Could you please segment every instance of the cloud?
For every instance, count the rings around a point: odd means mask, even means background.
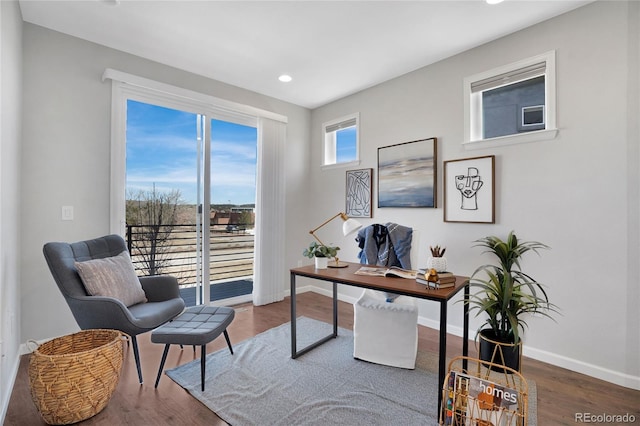
[[[127,126],[127,190],[149,190],[155,183],[156,189],[166,192],[176,189],[180,190],[184,200],[190,203],[196,202],[198,147],[199,143],[196,139],[196,114],[131,101],[128,105]],[[255,181],[257,154],[256,144],[257,130],[253,128],[216,120],[211,120],[213,137],[211,142],[210,163],[213,197],[220,197],[222,202],[250,203],[255,201]]]

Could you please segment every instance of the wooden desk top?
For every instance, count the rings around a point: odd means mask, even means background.
[[[316,269],[314,265],[292,268],[290,271],[292,275],[300,276],[376,290],[390,292],[424,299],[441,301],[450,299],[468,284],[469,278],[456,275],[456,281],[455,286],[441,289],[432,289],[411,279],[392,277],[384,277],[361,275],[354,274],[357,270],[366,265],[341,261],[340,264],[347,264],[348,266],[344,268],[338,268]]]

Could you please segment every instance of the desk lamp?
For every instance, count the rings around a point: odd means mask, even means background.
[[[345,213],[339,212],[339,213],[330,218],[320,225],[314,229],[308,232],[322,245],[326,246],[317,236],[315,232],[329,223],[333,220],[339,217],[344,221],[342,229],[343,229],[343,235],[347,236],[361,229],[363,225],[358,221],[352,218],[349,218]],[[338,266],[339,260],[336,256],[335,261],[335,265]]]

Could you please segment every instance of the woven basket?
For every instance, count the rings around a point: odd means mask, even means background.
[[[107,405],[119,380],[124,354],[122,332],[114,330],[92,329],[53,339],[41,345],[32,353],[28,370],[32,398],[46,424],[59,425],[75,423],[91,417],[98,413]]]

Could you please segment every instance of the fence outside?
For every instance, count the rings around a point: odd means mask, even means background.
[[[155,252],[156,264],[158,268],[157,274],[174,276],[178,279],[180,286],[189,287],[196,284],[197,274],[197,226],[192,224],[159,227],[156,231],[159,239],[167,239],[164,244],[156,245],[157,239],[145,237],[151,227],[142,225],[127,225],[127,244],[135,268],[139,276],[149,275],[148,259],[150,254]],[[245,278],[253,276],[254,260],[254,242],[255,238],[252,231],[253,225],[235,224],[211,226],[209,259],[211,284]]]

